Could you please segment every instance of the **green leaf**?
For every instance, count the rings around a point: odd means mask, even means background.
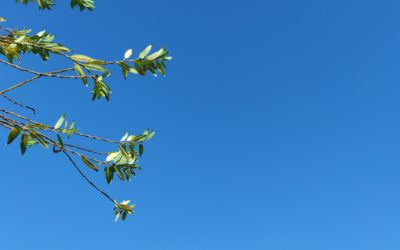
[[[124,200],[119,204],[128,205],[129,204],[131,200]]]
[[[59,119],[54,126],[54,130],[55,129],[61,128],[60,127],[64,121],[65,117],[65,114],[63,114]]]
[[[142,144],[139,144],[139,154],[141,157],[144,151],[144,148]]]
[[[26,35],[22,35],[24,36],[21,36],[15,40],[15,43],[21,43],[26,37]]]
[[[164,48],[161,48],[160,50],[148,56],[146,59],[150,60],[154,60],[159,58],[166,54],[167,53]]]
[[[125,79],[128,77],[129,70],[132,68],[127,64],[123,62],[119,62],[118,65],[120,65],[122,70],[122,73]]]
[[[3,17],[0,17],[0,22],[4,22],[8,20],[7,19]]]
[[[99,62],[99,60],[97,60],[88,56],[79,54],[75,54],[77,55],[72,55],[71,58],[72,60],[82,62],[88,63]]]
[[[98,168],[85,157],[83,156],[82,155],[81,159],[83,163],[85,163],[88,167],[97,172],[98,170]]]
[[[73,120],[69,128],[70,130],[73,129],[74,129],[75,123]]]
[[[91,11],[93,10],[95,6],[94,5],[94,1],[92,0],[71,0],[71,7],[74,8],[77,6],[79,6],[80,11],[86,10],[86,9]]]
[[[119,154],[121,153],[119,152],[112,152],[114,153],[110,153],[107,157],[106,160],[107,162],[111,161],[115,161],[114,160],[118,155]]]
[[[42,124],[29,124],[26,126],[32,127],[30,128],[35,128],[39,129],[44,130],[48,129],[48,127]]]
[[[46,30],[43,30],[39,32],[36,34],[36,36],[41,37],[46,34]]]
[[[152,132],[147,136],[147,140],[149,140],[153,138],[155,134],[154,130],[153,132]]]
[[[64,145],[61,137],[58,133],[57,136],[57,138],[59,143],[62,149],[63,147],[64,149]]]
[[[148,45],[139,55],[139,59],[144,59],[148,54],[151,50],[152,49],[152,45]]]
[[[114,168],[120,180],[123,181],[125,179],[123,173],[121,171],[121,167],[119,166],[117,166]]]
[[[81,78],[83,82],[86,87],[88,86],[88,82],[85,76],[86,76],[82,68],[79,64],[75,63],[74,66],[74,68],[78,75],[82,77],[83,78]]]
[[[128,137],[128,132],[126,132],[124,136],[120,139],[121,142],[125,141]]]
[[[115,222],[118,221],[119,218],[121,214],[121,210],[119,209],[116,210],[115,218]]]
[[[119,148],[122,155],[128,160],[130,157],[126,150],[127,149],[123,146],[120,146]]]
[[[72,128],[69,129],[65,131],[65,132],[68,137],[69,137],[73,134],[77,132],[77,129],[75,128],[70,129]]]
[[[30,147],[38,143],[37,141],[29,139],[28,142],[28,147]]]
[[[31,131],[30,130],[30,135],[34,138],[38,140],[38,141],[43,147],[47,149],[48,148],[48,144],[47,143],[41,135],[36,133],[37,132]]]
[[[123,170],[125,174],[127,180],[129,181],[131,177],[131,174],[128,168],[126,168]]]
[[[133,73],[134,74],[139,74],[139,72],[134,68],[129,68],[129,72]]]
[[[122,214],[121,220],[122,219],[124,221],[125,221],[127,214],[127,213],[125,210]]]
[[[119,204],[122,209],[128,211],[132,211],[133,207],[125,204],[120,203],[122,204]]]
[[[133,52],[132,49],[129,49],[125,52],[124,57],[125,60],[130,58]]]
[[[13,142],[18,136],[20,132],[20,128],[19,127],[15,127],[13,128],[12,128],[10,132],[8,137],[7,144],[9,144]]]
[[[113,174],[110,168],[108,167],[106,167],[104,168],[106,180],[109,185],[111,183],[113,178]]]
[[[83,66],[88,69],[90,69],[103,72],[108,72],[108,70],[102,66],[98,64],[90,63],[86,64],[83,65]]]
[[[128,213],[132,213],[133,211],[134,206],[135,208],[135,204],[131,205],[128,204],[132,201],[128,200],[126,200],[122,201],[119,205],[119,208],[123,210]]]
[[[26,151],[28,143],[28,135],[26,134],[22,134],[20,143],[20,147],[22,155],[24,155]]]

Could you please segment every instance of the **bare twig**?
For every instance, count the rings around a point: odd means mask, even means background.
[[[29,79],[23,81],[8,88],[4,90],[0,91],[0,95],[2,95],[10,91],[20,87],[39,78],[41,77],[41,75],[37,75]]]
[[[6,113],[7,114],[12,115],[18,118],[29,122],[33,124],[42,125],[49,128],[48,130],[55,132],[57,132],[54,128],[53,126],[50,126],[33,120],[23,116],[7,110],[0,108],[0,112]],[[95,140],[111,143],[117,144],[121,144],[121,142],[100,137],[82,133],[78,131],[74,134],[82,137],[89,138]]]
[[[62,152],[66,155],[69,160],[73,165],[78,172],[90,185],[104,196],[114,204],[117,206],[119,206],[119,204],[105,192],[93,183],[83,172],[79,167],[77,164],[68,153],[63,150]]]
[[[53,77],[57,78],[76,79],[86,78],[90,78],[93,76],[88,75],[88,76],[68,75],[61,75],[57,73],[60,73],[68,71],[75,69],[73,68],[69,68],[55,71],[49,72],[40,72],[25,68],[18,65],[14,64],[2,59],[0,59],[0,63],[2,63],[19,70],[25,72],[33,74],[38,76]]]
[[[22,104],[18,102],[3,94],[2,97],[3,95],[3,99],[4,98],[10,102],[18,106],[32,111],[35,116],[36,112],[35,109],[29,106]]]

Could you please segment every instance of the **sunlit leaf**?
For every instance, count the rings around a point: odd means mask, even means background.
[[[152,45],[148,45],[139,55],[140,60],[141,59],[144,59],[151,50],[152,49]]]
[[[65,119],[65,114],[63,114],[58,120],[54,126],[54,129],[56,129],[60,128],[63,123]]]
[[[72,55],[71,58],[72,60],[82,62],[88,63],[99,62],[99,60],[97,60],[88,56],[79,54],[75,55]]]
[[[125,52],[124,57],[125,60],[130,58],[133,52],[132,49],[129,49]]]

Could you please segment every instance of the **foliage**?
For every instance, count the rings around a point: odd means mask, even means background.
[[[81,54],[72,53],[72,50],[55,41],[55,36],[45,31],[35,33],[27,29],[11,29],[0,25],[0,55],[0,63],[21,72],[29,73],[32,77],[12,85],[0,91],[1,96],[17,106],[31,110],[35,113],[35,109],[10,98],[5,94],[42,78],[49,78],[79,80],[87,87],[91,86],[91,100],[98,100],[103,98],[110,101],[111,89],[107,82],[114,68],[119,68],[126,80],[129,74],[144,76],[149,73],[155,76],[160,75],[165,76],[166,62],[171,60],[166,49],[162,48],[151,53],[152,45],[148,46],[133,59],[133,49],[128,49],[119,60],[105,60]],[[29,148],[39,145],[45,149],[51,148],[53,153],[63,153],[79,173],[89,184],[114,204],[116,220],[121,217],[124,221],[128,214],[133,213],[134,204],[130,204],[129,199],[118,202],[92,182],[83,172],[76,160],[77,157],[89,170],[98,172],[102,168],[107,183],[111,184],[116,175],[120,181],[129,181],[140,169],[139,160],[142,156],[144,151],[144,143],[151,139],[155,133],[147,130],[140,134],[131,134],[127,133],[119,140],[113,140],[100,137],[81,132],[75,125],[74,121],[68,122],[64,114],[52,125],[36,121],[30,118],[0,107],[0,126],[9,130],[7,145],[19,140],[20,149],[23,156]],[[24,53],[40,57],[44,62],[55,56],[60,57],[67,61],[72,66],[46,72],[40,72],[33,69],[21,66],[21,57]],[[107,152],[99,152],[94,149],[68,143],[71,136],[76,136],[99,142],[107,143],[114,146],[114,150]],[[55,5],[54,0],[16,0],[24,4],[37,3],[40,9],[49,10]],[[71,0],[71,8],[79,7],[80,10],[93,10],[95,3],[91,0]],[[0,17],[0,24],[6,22],[6,18]]]
[[[71,0],[71,6],[72,8],[79,7],[81,11],[84,10],[93,10],[95,6],[94,5],[94,1],[92,0]],[[16,2],[20,2],[24,4],[28,4],[29,2],[33,3],[37,3],[39,6],[39,8],[45,10],[45,9],[49,10],[55,5],[54,0],[16,0]]]

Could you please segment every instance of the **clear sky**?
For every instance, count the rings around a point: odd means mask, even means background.
[[[137,203],[136,213],[125,222],[114,223],[112,205],[83,181],[64,157],[36,148],[21,158],[17,144],[0,148],[1,163],[0,249],[21,250],[139,249],[144,250],[373,250],[400,250],[400,18],[398,1],[296,1],[292,0],[204,1],[161,0],[147,1],[97,1],[97,9],[91,14],[69,9],[67,1],[58,0],[59,4],[52,12],[41,12],[34,6],[17,5],[13,0],[2,1],[0,15],[8,18],[10,27],[29,27],[36,31],[44,29],[57,34],[57,39],[77,52],[107,59],[120,58],[128,47],[138,52],[151,42],[156,47],[166,46],[175,58],[169,65],[166,78],[131,77],[125,82],[118,76],[111,81],[113,91],[111,103],[91,102],[89,92],[80,82],[45,80],[28,86],[9,95],[37,108],[36,118],[53,124],[64,111],[83,130],[99,135],[119,139],[126,130],[138,133],[149,127],[158,132],[153,141],[147,144],[141,172],[131,183],[106,185],[103,176],[89,175],[118,199],[131,198]],[[17,72],[1,67],[1,83],[5,85],[22,79]],[[43,66],[32,60],[31,67],[46,68],[49,63]],[[5,146],[7,132],[2,130],[0,138]]]

